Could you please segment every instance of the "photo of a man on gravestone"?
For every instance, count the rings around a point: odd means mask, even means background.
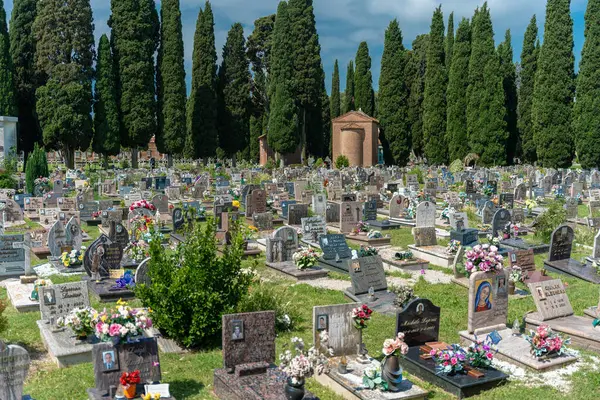
[[[356,273],[362,272],[361,271],[360,262],[358,261],[354,261],[352,264],[353,271]]]
[[[327,330],[328,326],[328,315],[324,314],[322,315],[318,315],[317,320],[317,330],[320,331]]]
[[[232,324],[232,340],[241,340],[244,338],[243,325],[243,321],[239,320],[233,320],[231,324]]]
[[[54,289],[44,289],[44,297],[43,295],[44,300],[44,304],[48,306],[50,305],[54,305],[56,304],[56,300],[55,293]]]
[[[117,364],[114,350],[110,350],[112,351],[106,351],[102,353],[103,364],[105,372],[109,371],[118,370],[118,366]]]
[[[546,300],[546,297],[541,286],[538,286],[536,289],[536,290],[539,300]]]
[[[475,312],[487,311],[492,309],[492,286],[488,279],[481,281],[477,281],[476,286],[478,287],[477,289],[475,301]]]

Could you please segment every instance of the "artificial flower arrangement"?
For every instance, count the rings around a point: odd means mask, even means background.
[[[356,234],[363,233],[367,233],[369,230],[368,224],[366,222],[362,221],[360,221],[353,229],[353,233]]]
[[[485,196],[490,197],[494,194],[495,190],[493,186],[489,185],[485,185],[484,187],[483,185],[482,191]]]
[[[250,241],[254,239],[255,239],[256,235],[259,231],[258,228],[252,225],[248,225],[244,230],[244,238],[246,241]]]
[[[369,230],[367,234],[368,239],[378,239],[383,238],[383,235],[380,231],[376,230]]]
[[[453,344],[450,348],[444,350],[438,349],[434,349],[429,352],[436,365],[436,370],[438,374],[453,375],[460,373],[466,373],[465,366],[467,358],[467,354],[463,348],[457,344]]]
[[[45,287],[50,285],[53,283],[49,280],[41,279],[37,279],[34,283],[34,288],[31,294],[30,299],[30,300],[35,301],[39,301],[39,288],[41,287]]]
[[[538,207],[538,203],[534,200],[532,199],[527,199],[525,202],[525,207],[530,211],[534,208]]]
[[[127,249],[127,253],[128,257],[137,262],[140,262],[149,257],[149,247],[144,240],[140,240],[130,243]]]
[[[487,343],[479,339],[475,339],[477,340],[469,346],[466,353],[466,363],[472,367],[479,368],[487,368],[491,367],[492,362],[494,358],[494,349]]]
[[[66,316],[58,318],[57,323],[58,327],[69,327],[75,334],[78,338],[84,338],[94,333],[95,322],[94,321],[94,316],[97,315],[97,311],[90,307],[85,307],[83,308],[75,308]]]
[[[395,259],[400,260],[412,260],[414,256],[412,252],[410,251],[403,251],[401,252],[396,252],[394,256]]]
[[[447,220],[447,222],[450,218],[450,216],[451,214],[456,212],[456,210],[452,207],[448,206],[443,209],[441,213],[441,218]]]
[[[383,344],[382,352],[386,358],[388,357],[395,356],[399,357],[401,355],[406,355],[409,349],[408,345],[404,341],[405,334],[400,331],[395,339],[386,339]]]
[[[297,268],[301,270],[307,269],[315,266],[318,262],[320,255],[321,254],[312,248],[302,248],[293,254],[292,258],[295,263]]]
[[[530,330],[530,335],[524,337],[530,343],[531,349],[531,354],[536,357],[539,358],[557,355],[558,356],[562,355],[568,351],[566,345],[570,344],[570,338],[564,339],[564,340],[547,325],[539,325],[535,331]]]
[[[464,202],[467,197],[467,193],[462,191],[459,194],[459,198]]]
[[[519,224],[514,224],[510,222],[505,225],[505,226],[503,230],[503,235],[502,239],[509,239],[511,236],[516,237],[518,236],[518,231],[519,233],[520,228]]]
[[[367,322],[371,319],[371,315],[373,311],[365,304],[360,307],[354,308],[352,311],[352,317],[356,328],[361,330],[368,327]]]
[[[94,219],[96,219],[100,217],[102,212],[100,211],[94,211],[96,212],[92,212],[91,217]]]
[[[388,390],[388,383],[384,380],[382,376],[381,367],[369,367],[364,370],[363,375],[363,385],[367,388],[371,390],[379,389],[384,392]]]
[[[358,253],[359,257],[363,257],[374,256],[378,255],[379,252],[378,252],[377,248],[370,246],[361,245]]]
[[[280,364],[279,368],[285,373],[293,385],[303,385],[306,379],[310,378],[316,373],[320,375],[329,371],[329,363],[328,358],[314,347],[312,347],[306,351],[304,342],[301,338],[293,337],[291,341],[295,350],[286,349],[279,357]],[[287,344],[283,346],[288,347]]]
[[[105,310],[100,313],[96,313],[93,318],[96,336],[101,340],[105,342],[115,340],[118,342],[122,340],[129,340],[134,337],[142,335],[144,330],[152,327],[152,321],[148,315],[148,311],[144,309],[133,309],[128,306],[126,302],[120,301],[117,304],[117,310]]]
[[[406,208],[406,214],[410,220],[415,218],[416,210],[416,204],[411,200],[408,208]]]
[[[446,251],[449,254],[456,254],[458,251],[461,245],[460,241],[456,240],[450,240],[450,241],[447,246]]]
[[[509,282],[515,283],[520,282],[522,281],[523,277],[521,268],[515,265],[516,266],[511,267],[510,273],[509,276]]]
[[[141,396],[142,400],[159,400],[161,399],[161,395],[158,393],[152,394],[148,393]]]
[[[390,285],[388,288],[389,292],[393,293],[397,296],[394,300],[394,306],[399,307],[397,308],[402,308],[415,297],[413,288],[407,285]]]
[[[233,200],[232,203],[232,207],[239,209],[241,205],[239,200]]]
[[[487,234],[487,239],[490,245],[497,246],[500,244],[501,239],[500,237],[496,237],[492,234]]]
[[[84,253],[86,249],[84,245],[78,250],[74,249],[69,252],[63,252],[61,256],[61,263],[66,267],[81,265],[83,261]]]
[[[155,221],[151,217],[142,215],[137,215],[129,220],[131,231],[130,233],[133,239],[140,238],[143,234],[152,232],[155,225]]]
[[[137,385],[141,382],[140,370],[136,370],[132,372],[125,372],[121,375],[120,380],[120,384],[122,385],[124,392],[126,398],[131,399],[135,398]]]
[[[151,203],[146,200],[141,200],[134,202],[130,205],[129,210],[129,211],[133,211],[136,209],[142,208],[147,209],[151,211],[155,211],[156,207]]]
[[[467,260],[465,263],[465,268],[468,275],[474,272],[483,271],[483,272],[498,271],[502,270],[503,266],[503,257],[498,252],[498,248],[494,246],[485,245],[477,245],[472,249],[467,251],[465,255]]]
[[[135,281],[133,272],[130,270],[128,270],[124,272],[124,274],[120,278],[116,279],[116,283],[113,287],[113,288],[118,290],[129,289],[133,289],[135,286]]]

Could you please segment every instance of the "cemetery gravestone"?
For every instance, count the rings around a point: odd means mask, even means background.
[[[492,222],[492,233],[494,237],[502,235],[503,231],[507,224],[511,223],[511,216],[508,210],[502,208],[495,213]]]
[[[572,315],[574,312],[567,295],[563,284],[561,280],[556,279],[540,282],[527,284],[531,292],[537,309],[542,321],[545,321],[560,317],[564,317]]]
[[[259,363],[263,362],[272,363],[275,361],[275,311],[223,315],[222,322],[223,363],[225,368],[229,370],[235,369],[246,364]],[[236,327],[241,334],[236,334]]]
[[[48,246],[50,250],[52,257],[57,258],[61,256],[63,252],[68,251],[69,244],[67,242],[67,238],[65,229],[64,224],[60,221],[56,221],[52,226],[49,232],[48,237]]]
[[[450,222],[450,226],[452,230],[458,230],[457,222],[460,221],[462,222],[461,227],[463,229],[468,229],[469,227],[468,221],[468,217],[466,213],[462,212],[461,213],[455,212],[456,213],[451,213],[449,217]]]
[[[498,273],[494,272],[478,272],[472,273],[470,277],[469,296],[469,308],[468,329],[469,333],[477,333],[480,329],[489,332],[492,330],[501,330],[506,328],[506,324],[508,313],[508,273],[505,269]]]
[[[273,229],[273,214],[270,212],[265,212],[261,213],[254,213],[253,217],[253,223],[256,228],[260,231],[271,230]]]
[[[183,210],[178,207],[173,210],[172,218],[173,220],[173,233],[177,233],[181,228],[182,230],[185,221],[183,213]]]
[[[437,240],[435,227],[425,227],[421,228],[417,227],[418,228],[413,228],[413,234],[415,242],[415,247],[436,246],[437,244]]]
[[[57,284],[41,288],[40,297],[41,320],[48,322],[56,321],[59,317],[63,317],[69,314],[73,309],[78,308],[89,307],[90,305],[87,283],[82,281],[69,283]]]
[[[438,342],[440,321],[440,307],[435,306],[429,299],[416,299],[408,303],[405,308],[397,313],[396,320],[396,334],[402,332],[405,336],[404,341],[409,347],[418,346],[425,343],[434,342]]]
[[[363,216],[363,220],[368,222],[369,221],[376,221],[377,219],[377,202],[376,200],[372,200],[367,202],[364,204]]]
[[[0,341],[0,399],[5,400],[21,400],[26,398],[23,395],[23,388],[24,382],[27,377],[30,364],[30,357],[27,350],[17,345],[7,345]]]
[[[312,197],[312,204],[313,214],[325,217],[326,213],[326,209],[327,203],[324,195],[322,194],[317,194]]]
[[[297,204],[295,200],[289,200],[287,201],[282,201],[281,204],[281,212],[282,218],[286,219],[288,218],[289,206],[295,204]]]
[[[287,221],[288,225],[301,225],[302,218],[308,217],[308,204],[288,204],[288,210]]]
[[[427,201],[418,204],[416,211],[416,227],[418,228],[435,227],[435,217],[436,213],[435,204]]]
[[[515,198],[513,194],[511,193],[502,193],[500,196],[500,205],[508,208],[511,209],[514,207],[514,202]]]
[[[343,233],[348,233],[352,231],[361,220],[362,209],[360,202],[342,202],[340,207],[341,211],[340,220],[340,231]]]
[[[326,222],[331,224],[340,222],[340,204],[336,202],[329,202],[327,203],[326,214]]]
[[[0,277],[14,277],[24,275],[28,275],[31,273],[29,245],[31,245],[29,234],[0,234]]]
[[[315,242],[317,242],[319,237],[327,234],[326,224],[325,219],[321,216],[312,217],[302,218],[301,222],[303,235],[305,239]]]
[[[387,283],[382,261],[379,256],[370,256],[368,257],[362,257],[351,261],[349,270],[352,281],[352,294],[359,295],[368,293],[371,287],[375,292],[387,290]]]
[[[85,251],[83,263],[88,276],[95,280],[99,280],[110,276],[110,270],[120,269],[121,263],[123,256],[123,247],[118,243],[114,242],[107,236],[103,234],[98,238]]]
[[[352,255],[351,250],[347,244],[346,240],[344,235],[340,234],[326,234],[319,238],[320,247],[323,252],[323,260],[335,260],[337,256],[340,259],[349,259]]]
[[[72,217],[67,224],[65,228],[66,236],[66,242],[74,249],[78,250],[81,248],[83,240],[82,231],[80,226],[76,218]]]
[[[319,343],[319,336],[322,331],[326,329],[329,336],[328,347],[332,347],[333,353],[336,357],[356,355],[358,346],[362,345],[362,331],[354,327],[352,312],[353,309],[360,306],[360,303],[345,304],[324,306],[315,306],[313,309],[313,341],[315,344]]]
[[[492,222],[493,216],[495,215],[494,210],[494,204],[490,201],[486,201],[483,207],[482,212],[482,223],[485,224],[491,224]]]

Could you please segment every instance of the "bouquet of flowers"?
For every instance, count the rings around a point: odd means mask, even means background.
[[[312,248],[303,248],[295,253],[294,253],[292,257],[298,269],[302,270],[310,268],[316,265],[320,256],[318,252]]]
[[[352,232],[356,234],[361,233],[367,233],[369,230],[368,224],[366,222],[362,221],[360,221],[355,227]]]
[[[394,305],[399,308],[402,308],[410,301],[415,297],[414,291],[410,286],[404,285],[400,285],[398,286],[394,285],[390,285],[388,288],[389,291],[397,295],[394,301]]]
[[[148,315],[148,312],[144,309],[133,309],[128,306],[126,302],[118,301],[116,310],[105,310],[100,313],[95,313],[93,320],[96,336],[103,341],[111,341],[114,337],[117,341],[124,340],[128,340],[133,337],[141,335],[144,330],[152,326],[152,322]]]
[[[134,211],[134,210],[139,208],[143,208],[147,209],[151,211],[155,211],[156,207],[151,203],[146,200],[140,200],[131,204],[129,208],[130,211]]]
[[[39,288],[51,285],[53,283],[49,280],[41,279],[37,279],[34,283],[34,288],[30,296],[30,300],[35,301],[39,301]]]
[[[94,332],[94,317],[98,312],[89,306],[84,308],[75,308],[67,315],[58,319],[56,324],[60,327],[68,327],[79,337],[86,337]]]
[[[112,288],[119,289],[124,289],[128,288],[131,289],[135,287],[135,280],[132,271],[128,270],[121,276],[121,277],[116,280],[116,285]]]
[[[567,350],[566,345],[570,344],[570,338],[564,339],[564,340],[547,325],[540,325],[535,331],[531,330],[529,336],[525,336],[525,339],[530,343],[532,355],[539,358],[552,355],[563,355]]]
[[[503,267],[503,257],[498,252],[498,247],[485,245],[477,245],[471,250],[467,251],[465,255],[467,260],[465,264],[465,267],[468,274],[479,271],[487,272],[494,271],[500,271]]]
[[[135,370],[135,371],[129,373],[125,372],[121,375],[120,380],[121,385],[126,388],[132,385],[136,385],[140,383],[141,381],[140,371],[139,370]]]
[[[248,225],[244,230],[244,239],[247,241],[253,240],[258,232],[259,231],[258,228],[252,225]]]
[[[149,256],[149,247],[144,240],[140,240],[131,243],[127,249],[127,255],[133,260],[138,262],[142,261]]]
[[[460,241],[454,240],[450,240],[450,241],[447,246],[446,251],[449,254],[456,254],[461,245]]]
[[[466,355],[467,359],[467,363],[471,366],[477,368],[488,368],[491,366],[494,355],[492,347],[477,338],[476,341],[470,345],[467,351]]]
[[[312,377],[316,372],[318,375],[328,372],[328,358],[313,347],[306,351],[304,341],[300,338],[294,336],[291,340],[294,347],[294,351],[287,349],[279,356],[280,364],[279,368],[284,372],[294,385],[304,384],[305,379]]]
[[[483,185],[482,191],[485,196],[490,197],[494,194],[494,190],[493,186],[489,185],[485,185],[484,187]]]
[[[464,203],[464,201],[467,197],[467,193],[462,191],[459,193],[459,197]]]
[[[464,365],[467,358],[467,356],[463,348],[456,344],[453,344],[450,349],[443,350],[437,349],[431,350],[430,355],[436,363],[436,369],[439,374],[452,375],[459,373],[465,373]]]
[[[492,234],[487,234],[487,239],[490,245],[497,246],[500,244],[501,239],[498,237],[496,237]]]
[[[34,185],[49,185],[50,183],[50,182],[49,178],[41,176],[34,180]]]
[[[521,281],[523,277],[521,268],[515,265],[511,268],[509,277],[509,281],[515,283],[516,283]]]
[[[530,211],[534,208],[538,206],[538,204],[535,200],[529,199],[525,201],[525,207]]]
[[[354,308],[352,311],[352,315],[355,325],[356,329],[362,329],[367,328],[367,321],[369,321],[371,317],[372,311],[367,305],[364,304],[360,307]]]
[[[369,230],[367,236],[370,239],[376,239],[383,238],[383,234],[380,231],[376,230]]]
[[[379,389],[384,392],[388,390],[388,383],[382,377],[381,368],[379,367],[373,368],[375,367],[370,367],[365,369],[363,373],[363,385],[367,388],[371,390]]]
[[[375,247],[369,246],[361,245],[359,251],[359,257],[365,257],[378,255],[378,251]]]
[[[82,245],[80,250],[71,250],[71,252],[63,252],[61,256],[61,260],[62,264],[66,267],[81,265],[83,261],[84,254],[86,247]]]
[[[153,219],[148,216],[137,215],[132,218],[129,221],[131,229],[131,234],[133,238],[137,238],[141,237],[144,233],[148,233],[154,230],[155,223]]]
[[[407,354],[409,349],[407,344],[404,341],[405,334],[400,331],[395,339],[386,339],[383,344],[382,352],[385,357],[398,356]]]

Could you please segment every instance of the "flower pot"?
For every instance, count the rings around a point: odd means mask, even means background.
[[[388,390],[391,392],[398,392],[401,390],[402,376],[402,369],[399,365],[399,361],[398,356],[393,355],[385,358],[383,362],[382,375],[383,380],[388,383]]]
[[[508,291],[509,295],[514,295],[516,289],[515,282],[509,281],[508,286]]]
[[[77,340],[82,341],[86,341],[88,336],[87,334],[80,334],[78,335],[77,336]]]
[[[126,387],[122,388],[124,389],[124,394],[127,399],[134,399],[136,396],[136,384],[131,384]]]
[[[338,372],[341,374],[347,374],[348,372],[347,368],[347,364],[342,364],[341,361],[338,365]]]
[[[304,384],[306,383],[302,380],[294,385],[289,377],[285,386],[285,395],[287,400],[302,400],[304,396],[305,392]]]

